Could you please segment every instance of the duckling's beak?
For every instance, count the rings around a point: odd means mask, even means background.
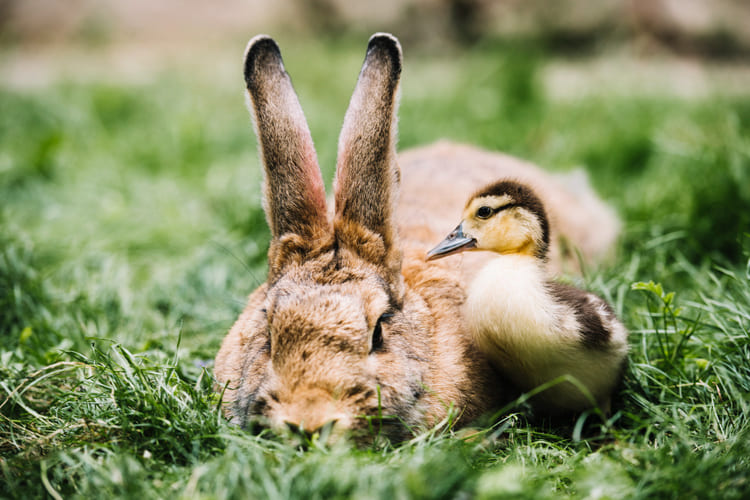
[[[427,261],[433,260],[474,248],[476,247],[476,239],[468,236],[463,232],[463,221],[441,242],[427,253]]]

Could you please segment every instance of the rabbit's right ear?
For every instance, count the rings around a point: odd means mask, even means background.
[[[330,233],[325,200],[325,190],[311,136],[303,113],[289,76],[285,71],[279,47],[273,39],[264,35],[259,35],[250,40],[245,53],[244,75],[265,171],[264,207],[273,238],[269,252],[269,261],[277,261],[272,254],[286,242],[298,247],[317,241]]]
[[[335,184],[335,209],[334,229],[340,242],[355,250],[364,258],[375,264],[384,266],[395,276],[400,276],[401,256],[394,215],[398,192],[399,173],[396,156],[396,112],[402,61],[401,47],[396,38],[389,34],[379,33],[371,37],[359,77],[346,114],[340,137]]]

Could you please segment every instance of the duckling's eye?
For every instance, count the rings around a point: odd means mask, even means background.
[[[381,315],[377,322],[373,331],[372,338],[370,353],[382,350],[383,348],[382,323],[387,320],[393,316],[393,314],[385,314]]]
[[[483,206],[478,209],[475,216],[481,219],[486,219],[490,217],[493,213],[493,211],[491,207],[485,206]]]

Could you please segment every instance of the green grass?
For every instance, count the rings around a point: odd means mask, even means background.
[[[631,331],[631,361],[610,421],[589,414],[570,422],[529,422],[521,411],[476,428],[476,433],[454,432],[447,423],[408,442],[357,449],[345,443],[327,449],[311,442],[305,451],[283,438],[251,435],[229,426],[218,413],[218,396],[212,392],[212,358],[251,290],[264,279],[268,234],[260,204],[260,171],[250,122],[243,104],[240,70],[229,80],[178,68],[138,84],[57,83],[34,91],[0,89],[0,497],[293,498],[525,497],[530,498],[748,498],[750,491],[750,265],[746,235],[750,226],[750,97],[679,100],[672,97],[601,96],[559,102],[545,96],[538,76],[547,59],[536,51],[488,46],[444,58],[407,52],[399,128],[401,149],[447,137],[517,154],[559,171],[584,164],[596,188],[617,207],[626,224],[615,261],[603,269],[591,269],[578,281],[610,300]],[[326,178],[332,178],[337,135],[362,56],[361,44],[305,44],[283,50],[310,124]]]

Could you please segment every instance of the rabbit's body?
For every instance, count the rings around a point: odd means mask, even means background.
[[[404,154],[397,165],[395,149],[396,98],[401,66],[400,46],[391,35],[374,35],[371,41],[342,129],[334,190],[335,211],[327,213],[323,184],[307,126],[275,42],[263,36],[251,40],[246,55],[245,76],[266,175],[264,206],[272,235],[267,281],[251,295],[247,306],[227,336],[214,362],[217,382],[224,387],[225,414],[240,426],[256,420],[262,425],[313,432],[328,426],[366,440],[380,432],[393,439],[406,438],[415,430],[441,421],[453,407],[460,412],[460,422],[467,422],[505,401],[509,389],[472,342],[462,317],[466,283],[473,264],[459,271],[451,264],[425,262],[425,252],[471,192],[489,178],[527,170],[552,200],[559,196],[569,201],[568,212],[584,207],[549,175],[516,159],[443,143]],[[558,233],[587,254],[600,255],[607,245],[590,245],[589,237],[562,230]],[[584,210],[581,225],[589,227],[602,217]],[[611,212],[600,201],[590,198],[599,210],[611,217]],[[610,219],[611,229],[616,233],[616,219]]]

